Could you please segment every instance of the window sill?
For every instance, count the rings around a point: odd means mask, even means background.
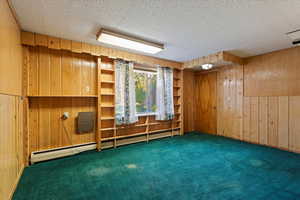
[[[138,117],[147,116],[154,116],[157,114],[155,113],[140,113],[135,115]]]

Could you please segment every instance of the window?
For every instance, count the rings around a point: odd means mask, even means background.
[[[136,111],[138,115],[142,115],[153,114],[156,112],[156,76],[157,76],[156,72],[152,72],[140,70],[134,70],[135,75],[136,87],[135,91],[136,93]]]

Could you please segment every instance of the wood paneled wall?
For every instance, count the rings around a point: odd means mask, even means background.
[[[28,56],[28,96],[90,96],[97,95],[96,86],[96,60],[92,55],[74,53],[67,51],[52,50],[45,47],[30,47],[26,48],[28,52],[24,56]]]
[[[23,150],[23,102],[19,96],[4,95],[0,94],[0,158],[0,199],[6,200],[11,198],[22,172],[24,167]]]
[[[245,96],[300,96],[300,75],[300,47],[295,47],[293,48],[286,49],[248,58],[246,62],[244,71],[245,75]]]
[[[22,95],[22,51],[20,35],[20,30],[10,10],[6,0],[1,0],[0,5],[0,25],[1,29],[0,34],[0,94],[18,95]]]
[[[61,147],[87,143],[95,142],[95,131],[90,133],[86,133],[78,134],[76,130],[77,123],[76,122],[78,112],[96,112],[96,99],[91,97],[92,98],[80,97],[34,97],[30,99],[29,110],[29,152],[37,151]],[[70,118],[65,120],[61,119],[64,112],[69,112]]]
[[[194,83],[194,73],[193,71],[185,70],[183,72],[183,94],[184,110],[183,108],[184,116],[184,132],[190,132],[195,130],[194,127]]]
[[[227,67],[220,69],[217,73],[217,102],[217,134],[234,138],[238,139],[241,138],[243,127],[243,67],[238,65],[234,66]]]
[[[23,151],[23,101],[21,97],[22,93],[22,49],[20,40],[20,30],[18,24],[17,24],[6,0],[0,0],[0,25],[1,29],[0,34],[0,200],[7,200],[11,198],[20,177],[24,168]]]
[[[273,147],[300,153],[300,96],[258,96],[248,97],[243,95],[243,88],[249,88],[250,83],[244,80],[244,73],[243,66],[236,66],[224,67],[217,70],[217,124],[217,134],[223,136],[249,142]],[[195,94],[204,95],[208,92],[205,88],[201,90],[195,90]],[[198,131],[202,131],[196,125],[200,119],[199,117],[195,117],[195,129]],[[199,115],[202,113],[197,112],[197,106],[194,110],[195,115]],[[200,83],[196,81],[195,84],[195,88],[199,88]],[[260,87],[261,88],[265,87],[262,83]],[[214,121],[214,116],[209,119]],[[204,74],[199,76],[208,76]],[[260,88],[256,88],[258,92]],[[280,91],[282,88],[278,88]]]
[[[271,96],[269,97],[244,97],[244,123],[243,140],[251,142],[279,148],[296,152],[300,152],[300,106],[300,96]]]

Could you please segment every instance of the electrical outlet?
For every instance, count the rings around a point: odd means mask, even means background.
[[[67,119],[70,117],[69,114],[69,112],[64,112],[62,116],[62,119],[66,120]]]

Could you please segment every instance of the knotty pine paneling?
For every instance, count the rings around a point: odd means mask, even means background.
[[[249,58],[244,66],[232,66],[216,68],[217,78],[217,129],[216,134],[224,136],[234,138],[253,143],[275,147],[296,152],[300,152],[300,91],[299,82],[300,48],[296,47]],[[214,117],[198,111],[197,105],[200,98],[207,101],[210,92],[204,87],[200,88],[201,81],[195,79],[194,93],[195,97],[195,108],[188,107],[186,113],[196,112],[194,121],[196,129],[200,126],[205,126],[204,129],[209,129],[209,125],[206,121],[215,121]],[[191,122],[185,122],[186,125]],[[186,84],[184,87],[189,88]],[[199,74],[195,71],[194,74]]]
[[[289,144],[289,150],[294,151],[300,153],[300,96],[292,96],[294,97],[289,97],[289,128],[288,132]]]
[[[97,94],[96,87],[96,78],[97,74],[96,61],[94,57],[86,54],[79,54],[61,50],[55,50],[44,47],[23,47],[28,49],[29,54],[28,57],[28,96],[84,96],[95,95]]]
[[[289,126],[289,97],[287,96],[282,96],[278,97],[278,147],[286,149],[288,149],[289,140],[288,136]]]
[[[296,152],[300,152],[300,119],[300,97],[298,96],[288,97],[290,96],[279,96],[277,97],[271,96],[269,97],[244,97],[244,125],[243,132],[244,136],[243,140],[249,142],[275,147]],[[258,125],[257,122],[257,111],[258,113]],[[256,135],[258,132],[258,137]]]
[[[220,69],[217,73],[217,105],[217,134],[220,135],[235,138],[237,139],[242,138],[243,116],[243,70],[242,66],[236,65],[238,66],[233,66]]]
[[[8,5],[6,0],[2,0],[0,3],[0,25],[1,29],[0,34],[0,88],[0,94],[22,95],[22,51],[20,29],[11,12]]]
[[[0,94],[0,173],[0,199],[10,199],[14,191],[22,172],[24,167],[23,148],[23,102],[20,97],[16,96],[4,95]]]
[[[183,108],[184,114],[184,132],[188,132],[193,131],[195,130],[194,125],[194,96],[193,98],[194,90],[194,72],[192,71],[184,70],[183,73],[183,94],[184,110]]]
[[[218,102],[217,113],[218,117],[217,134],[238,139],[245,141],[279,148],[300,153],[300,120],[300,98],[297,96],[243,96],[243,70],[242,66],[235,66],[231,67],[226,67],[218,70]],[[239,83],[236,82],[238,79]]]
[[[0,199],[3,200],[11,199],[12,196],[24,168],[23,149],[23,100],[21,99],[22,93],[22,50],[20,34],[20,29],[12,13],[6,0],[2,0],[0,3],[0,25],[1,29],[0,34]]]
[[[96,112],[96,98],[78,97],[31,97],[29,104],[29,152],[61,147],[92,142],[95,142],[95,132],[78,134],[76,132],[76,119],[79,112]],[[71,118],[64,120],[61,119],[63,112],[69,112]]]
[[[300,67],[299,69],[300,61],[300,47],[295,47],[261,55],[248,58],[244,68],[245,84],[244,82],[245,90],[245,96],[300,96],[300,75]]]
[[[258,143],[263,145],[267,145],[268,143],[268,97],[258,97],[259,99],[259,138]]]

